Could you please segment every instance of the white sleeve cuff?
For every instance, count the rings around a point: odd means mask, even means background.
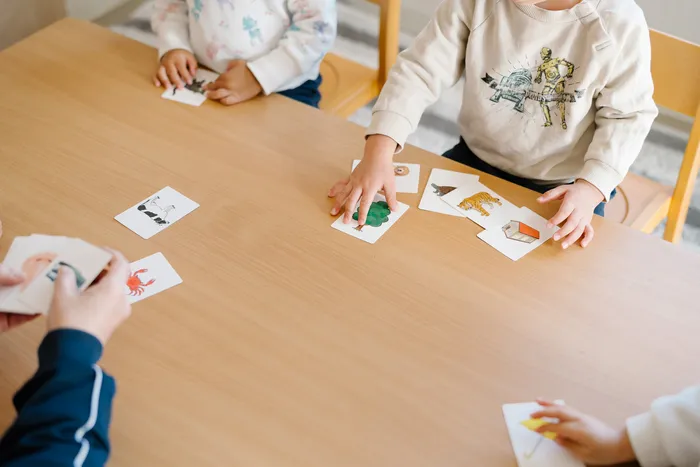
[[[661,439],[661,435],[655,427],[653,417],[651,413],[644,413],[628,419],[626,424],[629,439],[638,461],[642,467],[670,467],[672,463],[665,451]]]
[[[585,161],[582,173],[577,177],[587,181],[599,189],[604,196],[606,202],[610,201],[610,197],[613,190],[621,183],[624,178],[613,168],[604,162],[594,159],[589,159]]]
[[[187,33],[186,32],[183,36],[182,31],[167,31],[159,34],[159,60],[169,51],[177,49],[182,49],[194,53],[189,41]]]
[[[387,136],[393,139],[397,144],[397,153],[402,150],[408,137],[413,131],[411,124],[407,118],[397,113],[390,111],[383,110],[381,111],[374,111],[371,123],[365,135],[368,136],[378,134]]]
[[[255,77],[261,86],[265,95],[271,94],[275,92],[292,79],[302,74],[298,70],[298,66],[296,62],[286,51],[281,48],[277,48],[272,50],[267,54],[247,63],[248,68]]]

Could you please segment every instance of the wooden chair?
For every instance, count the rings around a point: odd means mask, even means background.
[[[694,123],[675,187],[667,187],[640,176],[629,173],[618,189],[619,193],[606,210],[606,217],[650,234],[667,216],[668,220],[663,239],[675,243],[680,240],[700,165],[700,46],[656,31],[650,31],[652,54],[652,72],[655,88],[654,98],[657,104],[694,118]]]
[[[367,0],[379,5],[380,11],[379,38],[379,69],[370,69],[350,60],[345,59],[333,54],[328,54],[321,65],[321,73],[323,77],[323,82],[321,86],[322,99],[320,105],[321,109],[330,113],[344,117],[349,116],[378,96],[397,57],[399,46],[400,0]]]

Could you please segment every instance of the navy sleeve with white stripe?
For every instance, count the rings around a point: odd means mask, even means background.
[[[39,368],[35,374],[14,397],[14,404],[17,411],[16,419],[0,441],[0,467],[22,467],[31,466],[54,467],[62,466],[87,467],[103,466],[107,461],[110,447],[108,437],[108,431],[115,388],[115,381],[96,365],[102,354],[102,345],[95,337],[82,331],[65,329],[51,332],[44,339],[39,349]]]

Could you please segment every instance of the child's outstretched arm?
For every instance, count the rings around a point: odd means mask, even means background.
[[[158,37],[158,49],[160,64],[154,78],[154,85],[168,87],[172,85],[182,89],[185,83],[191,84],[197,68],[197,62],[190,45],[188,7],[186,0],[156,0],[152,17],[152,27]]]
[[[291,18],[291,24],[283,37],[275,48],[265,55],[249,62],[247,66],[259,83],[266,95],[274,93],[289,81],[303,74],[320,62],[331,48],[335,39],[337,27],[337,20],[334,0],[287,0],[287,5]]]
[[[617,49],[617,58],[613,60],[605,85],[598,93],[595,100],[596,112],[595,122],[596,130],[585,157],[584,167],[577,181],[572,185],[562,185],[543,195],[537,201],[546,202],[561,199],[562,203],[558,212],[550,220],[550,225],[564,224],[554,237],[555,242],[561,240],[564,249],[581,240],[581,247],[587,247],[594,235],[591,221],[595,207],[602,201],[609,201],[612,192],[623,180],[632,164],[639,154],[644,141],[658,112],[653,100],[653,85],[650,68],[651,58],[649,31],[643,17],[630,21]]]
[[[368,138],[363,159],[350,177],[337,182],[327,194],[336,200],[330,214],[335,215],[345,208],[344,222],[349,223],[357,202],[361,200],[358,218],[360,225],[365,222],[367,213],[375,194],[380,190],[384,190],[389,205],[393,210],[396,206],[392,160],[396,150],[402,148],[407,138],[416,128],[425,109],[439,98],[444,89],[451,87],[458,81],[464,70],[465,54],[474,5],[474,0],[445,0],[438,8],[435,15],[409,48],[400,54],[373,110],[372,121],[367,133]]]
[[[653,403],[650,412],[627,419],[626,427],[618,430],[612,428],[595,418],[582,413],[571,407],[558,405],[544,400],[538,400],[543,409],[531,415],[534,418],[549,418],[558,419],[558,423],[542,425],[537,431],[541,433],[552,432],[557,434],[556,442],[570,451],[578,458],[590,465],[615,465],[636,460],[644,467],[697,467],[700,461],[700,387],[692,387],[675,396],[662,397]]]
[[[632,164],[638,156],[658,111],[652,97],[654,89],[651,73],[651,47],[648,27],[643,19],[630,25],[605,86],[599,93],[596,99],[596,129],[592,141],[586,154],[583,172],[580,177],[598,188],[608,202],[613,189],[622,182]]]

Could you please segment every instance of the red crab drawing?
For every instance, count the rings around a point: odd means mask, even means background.
[[[128,279],[126,284],[129,289],[129,295],[136,296],[140,296],[144,292],[144,288],[152,285],[155,281],[155,279],[151,279],[145,283],[138,277],[138,274],[144,273],[148,271],[147,269],[140,269],[131,274]]]

